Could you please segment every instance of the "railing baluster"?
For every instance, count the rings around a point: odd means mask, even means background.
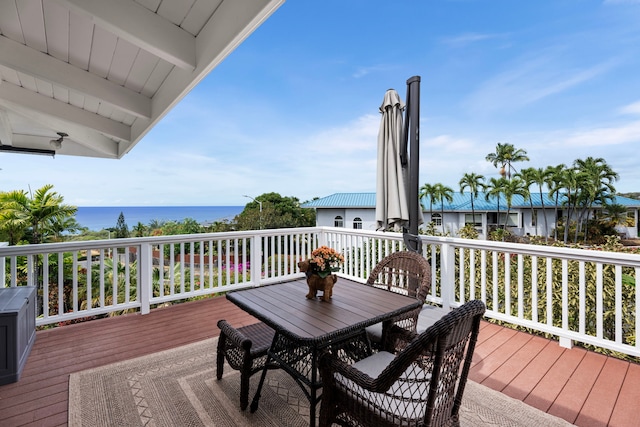
[[[511,316],[512,314],[511,305],[511,254],[508,252],[504,252],[504,267],[505,281],[504,285],[505,303],[505,307],[504,314]]]
[[[72,279],[73,298],[72,311],[76,314],[79,310],[78,289],[78,252],[73,250],[72,257],[72,266],[73,270]]]
[[[538,257],[534,255],[531,258],[531,279],[532,283],[531,288],[531,307],[532,313],[531,320],[536,323],[538,322],[538,262]]]
[[[57,259],[58,267],[57,281],[58,295],[58,315],[61,315],[65,313],[64,306],[64,261],[63,252],[59,252],[57,255],[58,261]]]
[[[553,326],[553,288],[553,259],[550,255],[546,260],[546,312],[547,326]]]
[[[518,290],[517,301],[517,306],[518,318],[523,319],[524,317],[524,282],[523,284],[524,276],[524,263],[522,254],[517,254],[517,269],[518,267],[517,276]]]
[[[486,257],[487,251],[485,250],[481,250],[481,299],[486,305],[487,299],[487,285],[486,281],[487,275],[486,267],[487,265],[487,261]]]
[[[621,345],[622,341],[623,330],[622,327],[622,319],[623,315],[622,308],[622,268],[620,265],[616,265],[614,269],[615,271],[615,336],[615,342]]]
[[[465,294],[465,269],[466,271],[465,264],[465,248],[458,248],[459,258],[459,288],[460,302],[462,305],[466,301]]]
[[[498,288],[499,284],[498,277],[498,252],[493,250],[492,255],[492,259],[493,275],[492,279],[493,284],[492,305],[492,310],[496,312],[496,313],[500,313],[498,295]]]
[[[579,284],[578,282],[579,290],[579,333],[584,334],[585,332],[586,305],[585,276],[585,262],[580,260],[579,265]]]
[[[599,340],[603,338],[603,297],[603,265],[599,261],[596,265],[596,331],[596,336]]]

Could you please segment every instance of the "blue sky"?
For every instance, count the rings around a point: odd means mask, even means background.
[[[458,191],[460,177],[470,171],[497,178],[498,172],[485,158],[501,141],[526,150],[531,160],[516,167],[543,167],[562,163],[570,165],[576,158],[603,157],[621,177],[615,186],[619,192],[640,191],[640,0],[413,0],[325,0],[318,2],[289,0],[204,80],[121,160],[90,159],[66,156],[48,157],[4,154],[0,159],[2,190],[35,188],[51,182],[68,204],[80,206],[243,205],[250,201],[241,196],[275,192],[304,201],[338,192],[375,192],[377,135],[380,122],[379,106],[388,87],[396,89],[404,100],[408,77],[421,76],[421,137],[420,184],[441,182]]]

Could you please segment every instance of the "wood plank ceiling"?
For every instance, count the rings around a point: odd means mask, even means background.
[[[182,98],[282,4],[282,0],[1,0],[0,8],[0,150],[62,155],[70,155],[121,159]],[[67,135],[58,145],[59,132]]]

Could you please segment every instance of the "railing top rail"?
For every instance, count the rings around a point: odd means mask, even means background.
[[[572,260],[580,260],[613,264],[631,265],[640,267],[640,255],[635,254],[585,249],[517,243],[490,241],[446,237],[424,236],[422,242],[440,244],[449,244],[454,246],[480,250],[497,251],[544,257],[549,257]]]
[[[317,232],[322,229],[319,227],[301,227],[299,228],[289,228],[262,230],[254,230],[223,232],[190,234],[112,239],[67,242],[35,244],[15,246],[0,246],[0,257],[5,256],[13,256],[39,254],[103,248],[113,248],[137,246],[144,244],[165,244],[187,242],[197,242],[206,240],[230,239],[257,236],[268,236]]]

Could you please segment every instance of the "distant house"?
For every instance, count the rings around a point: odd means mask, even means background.
[[[531,193],[530,199],[525,200],[522,196],[514,195],[507,219],[507,200],[502,196],[499,201],[493,196],[487,201],[482,192],[473,200],[475,215],[473,219],[470,193],[454,193],[452,203],[445,201],[444,206],[436,202],[430,204],[428,197],[422,200],[424,224],[433,221],[439,231],[444,223],[444,231],[455,237],[466,224],[474,224],[481,238],[485,238],[494,229],[505,224],[507,229],[516,236],[538,235],[552,235],[557,220],[567,216],[569,210],[563,204],[563,197],[559,201],[556,215],[556,200],[549,197],[547,193]],[[376,230],[375,211],[376,195],[372,193],[337,193],[305,203],[302,207],[316,209],[316,222],[318,226],[330,226],[369,230]],[[638,211],[640,207],[640,200],[615,195],[613,203],[627,207],[628,225],[617,227],[618,233],[626,237],[638,237]],[[601,217],[602,205],[593,205],[588,214],[591,218],[595,214]],[[574,219],[588,213],[579,211],[571,213]]]

